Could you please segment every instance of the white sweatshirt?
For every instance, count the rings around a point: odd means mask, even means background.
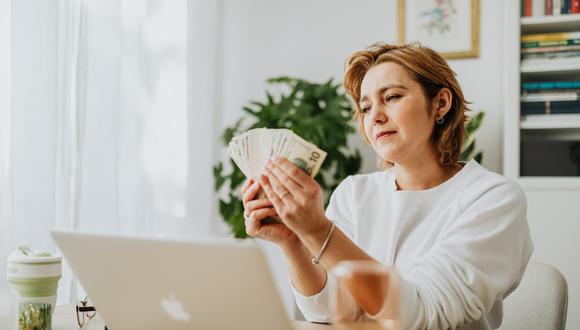
[[[401,276],[400,303],[400,329],[496,329],[502,322],[502,300],[518,286],[533,250],[526,215],[527,204],[524,192],[511,180],[487,170],[473,160],[468,162],[455,176],[434,188],[418,191],[396,191],[395,172],[391,170],[347,177],[333,193],[326,214],[346,235],[369,255],[384,265],[396,267]],[[294,289],[297,304],[308,321],[329,322],[328,301],[329,283],[320,292],[307,298]]]

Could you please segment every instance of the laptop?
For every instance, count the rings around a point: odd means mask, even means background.
[[[227,329],[284,330],[293,328],[279,296],[265,258],[260,249],[254,242],[223,238],[207,239],[183,239],[149,238],[54,230],[50,233],[109,329]]]

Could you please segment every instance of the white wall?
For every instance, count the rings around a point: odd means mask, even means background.
[[[0,0],[0,238],[0,251],[5,251],[11,249],[11,243],[12,237],[6,234],[12,232],[12,222],[4,220],[11,217],[12,206],[10,173],[11,159],[11,145],[10,141],[12,104],[11,89],[12,40],[11,35],[12,28],[11,11],[11,0]],[[0,259],[0,292],[6,287],[5,281],[6,277],[5,272],[4,259]],[[0,257],[5,257],[1,252]]]
[[[321,82],[333,77],[336,81],[342,81],[345,60],[352,53],[377,41],[396,42],[397,34],[396,1],[370,0],[355,1],[341,0],[326,0],[318,1],[224,0],[223,58],[221,124],[223,128],[241,116],[241,107],[250,100],[264,99],[265,79],[280,75],[289,75]],[[501,85],[501,16],[497,16],[502,2],[498,0],[481,1],[481,56],[474,59],[453,60],[448,63],[456,72],[468,100],[473,102],[472,109],[485,111],[487,115],[480,132],[478,145],[484,152],[484,165],[488,168],[499,172],[501,168],[501,134],[502,130]],[[365,149],[363,173],[375,170],[374,154],[356,137],[356,145]]]

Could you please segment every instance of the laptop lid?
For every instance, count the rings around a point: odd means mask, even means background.
[[[63,231],[52,231],[51,234],[76,276],[110,329],[254,329],[259,330],[292,329],[263,254],[254,242],[223,238],[209,239],[161,239]]]

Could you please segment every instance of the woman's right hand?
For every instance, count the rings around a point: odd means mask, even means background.
[[[249,179],[242,187],[241,192],[244,209],[244,214],[246,233],[250,236],[270,241],[281,246],[296,244],[300,243],[298,236],[291,230],[287,226],[283,224],[276,212],[271,202],[266,198],[261,198],[259,193],[262,188],[259,182]],[[267,218],[274,218],[277,222],[265,224],[261,221]]]

